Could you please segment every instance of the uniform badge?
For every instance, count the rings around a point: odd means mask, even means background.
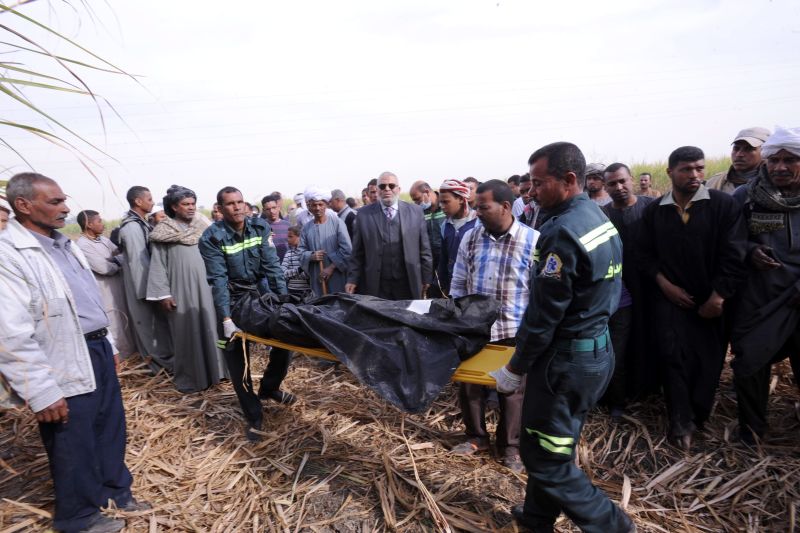
[[[544,260],[544,265],[540,273],[541,276],[560,280],[563,263],[557,254],[553,253],[549,253]]]

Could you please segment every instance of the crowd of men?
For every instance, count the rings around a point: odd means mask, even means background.
[[[56,494],[55,528],[65,531],[117,531],[125,524],[98,512],[111,498],[126,511],[147,508],[130,495],[131,477],[124,463],[125,420],[114,361],[138,352],[155,372],[164,371],[182,393],[197,392],[230,378],[247,423],[246,438],[260,441],[264,400],[289,405],[297,398],[280,387],[290,365],[290,352],[273,347],[257,394],[250,375],[249,351],[238,338],[232,312],[241,297],[255,290],[281,301],[338,293],[360,294],[393,300],[489,295],[500,305],[488,342],[515,347],[511,362],[495,371],[496,389],[461,383],[458,394],[466,435],[452,453],[472,455],[492,448],[485,420],[487,408],[500,410],[495,438],[496,457],[510,470],[529,474],[525,503],[513,509],[515,520],[535,531],[550,531],[561,511],[585,531],[635,531],[635,526],[573,463],[586,413],[599,402],[619,421],[629,402],[664,393],[670,442],[686,451],[710,417],[727,350],[732,349],[740,440],[752,445],[767,436],[767,407],[771,366],[789,357],[797,378],[800,356],[800,128],[768,130],[754,126],[734,136],[730,170],[705,180],[705,156],[700,148],[683,145],[668,156],[669,191],[654,191],[650,173],[633,177],[627,164],[587,163],[576,145],[553,142],[530,155],[528,172],[504,180],[446,179],[436,187],[421,179],[409,187],[410,202],[401,200],[401,180],[389,171],[368,182],[358,203],[340,191],[310,185],[285,213],[279,191],[263,197],[259,208],[246,203],[240,190],[228,185],[218,192],[210,221],[197,210],[197,194],[185,187],[172,185],[163,198],[163,216],[153,220],[154,197],[145,186],[132,187],[126,194],[130,209],[109,239],[99,212],[86,210],[77,215],[82,234],[75,244],[59,232],[69,211],[64,193],[54,180],[35,173],[17,174],[7,184],[8,207],[1,207],[0,276],[9,296],[0,311],[0,372],[12,398],[24,400],[35,413],[50,462]]]

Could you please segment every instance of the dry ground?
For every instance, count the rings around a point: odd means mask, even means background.
[[[121,378],[128,417],[128,464],[134,476],[134,495],[153,504],[154,510],[128,516],[128,531],[202,531],[359,532],[396,530],[406,532],[452,530],[477,531],[516,531],[507,512],[524,494],[524,481],[486,456],[471,458],[454,457],[446,451],[461,430],[454,386],[448,387],[426,415],[404,415],[358,384],[345,369],[320,369],[316,361],[302,356],[296,359],[285,385],[302,399],[291,408],[266,404],[264,442],[254,445],[246,443],[236,400],[229,383],[194,395],[179,395],[164,376],[151,377],[137,360],[124,363]],[[711,423],[687,455],[669,446],[664,438],[661,402],[633,405],[625,422],[615,426],[604,412],[597,411],[589,418],[577,458],[600,488],[625,506],[643,532],[795,531],[800,500],[800,399],[787,364],[777,367],[770,406],[773,431],[767,443],[755,450],[735,444],[735,405],[727,370],[720,388],[719,401]],[[52,508],[52,489],[45,456],[31,415],[21,411],[1,416],[0,420],[0,532],[46,530]],[[263,351],[253,362],[256,374],[263,368]],[[560,531],[575,531],[567,519],[559,522]]]

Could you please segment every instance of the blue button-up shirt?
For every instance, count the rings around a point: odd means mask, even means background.
[[[105,312],[99,289],[90,270],[84,268],[72,252],[70,247],[74,245],[71,240],[59,232],[53,231],[50,238],[34,232],[30,232],[41,244],[44,249],[48,252],[68,284],[74,299],[81,328],[84,333],[88,333],[105,328],[109,325],[109,320]]]

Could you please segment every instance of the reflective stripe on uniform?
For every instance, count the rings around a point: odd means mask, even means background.
[[[524,428],[529,435],[535,435],[538,437],[539,445],[546,450],[558,454],[571,455],[575,441],[574,437],[561,437],[549,435],[540,431],[529,428]]]
[[[618,235],[618,232],[613,224],[609,221],[583,235],[579,240],[588,253],[600,245],[610,240],[613,236]]]
[[[229,255],[241,252],[246,249],[257,246],[260,246],[262,243],[262,236],[257,236],[246,239],[240,243],[238,243],[231,245],[222,245],[221,248],[224,254]]]

